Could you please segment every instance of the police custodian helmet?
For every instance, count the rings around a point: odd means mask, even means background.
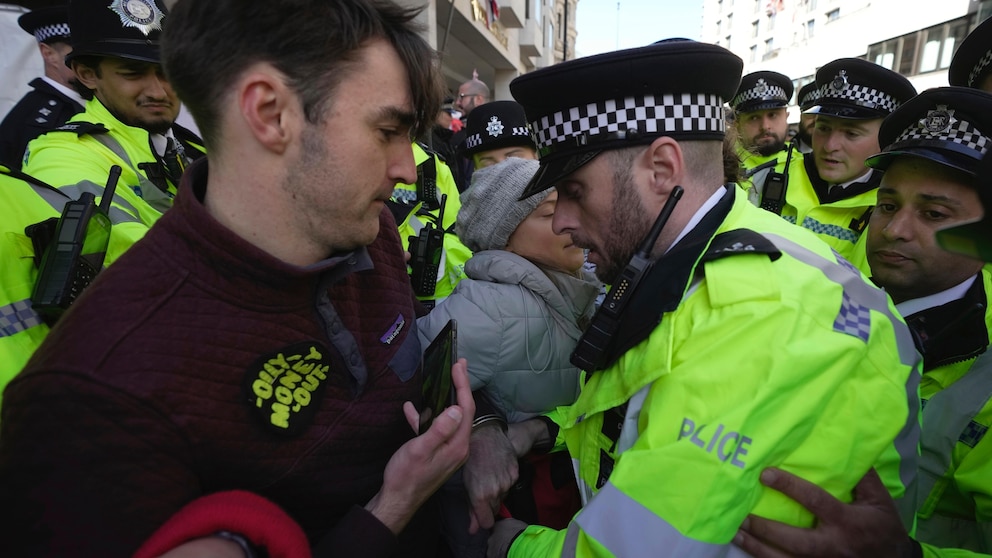
[[[540,158],[540,169],[521,197],[528,197],[544,190],[587,163],[603,151],[650,143],[659,137],[668,136],[678,140],[722,140],[727,129],[722,105],[736,93],[740,83],[743,63],[739,57],[719,46],[683,39],[662,41],[648,46],[570,60],[517,77],[509,84],[512,95],[523,106],[535,136]]]
[[[72,30],[71,45],[73,50],[66,58],[66,63],[79,56],[110,56],[160,64],[159,40],[164,20],[168,12],[160,0],[71,0],[69,7],[69,26]]]
[[[743,76],[740,87],[730,102],[731,107],[738,113],[745,113],[787,107],[794,91],[794,85],[789,77],[775,71],[758,71]]]
[[[37,8],[18,17],[18,24],[25,31],[33,35],[38,43],[49,42],[69,42],[71,34],[68,19],[68,10],[66,5]]]

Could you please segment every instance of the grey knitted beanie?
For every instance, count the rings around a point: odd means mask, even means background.
[[[455,226],[455,232],[463,243],[472,251],[495,250],[504,249],[511,235],[519,225],[544,199],[546,195],[535,195],[523,200],[517,200],[540,166],[538,161],[511,157],[495,165],[476,170],[472,174],[471,185],[461,196],[461,206]]]

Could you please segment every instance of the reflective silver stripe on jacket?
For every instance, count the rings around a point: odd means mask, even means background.
[[[14,302],[5,306],[0,306],[0,337],[6,337],[11,336],[26,330],[43,324],[43,320],[33,309],[30,299],[23,300]]]
[[[586,508],[582,509],[569,525],[562,552],[562,557],[576,557],[580,530],[618,557],[676,556],[684,558],[746,557],[750,555],[731,544],[714,544],[691,539],[639,502],[620,491],[612,483],[608,482]]]
[[[140,191],[138,195],[152,207],[164,214],[172,205],[172,196],[164,192],[150,180],[133,164],[122,146],[112,137],[108,134],[95,134],[91,136],[113,152],[117,156],[124,161],[126,165],[133,170],[139,180]],[[115,195],[115,202],[124,202],[119,197]],[[133,214],[138,215],[137,210]]]
[[[828,279],[841,285],[847,298],[885,315],[893,325],[901,364],[913,367],[906,384],[906,394],[909,410],[906,422],[893,442],[900,457],[899,473],[901,482],[906,489],[906,495],[897,502],[904,525],[911,526],[915,517],[916,505],[918,451],[920,432],[920,416],[919,389],[921,361],[908,327],[889,308],[887,295],[881,290],[866,283],[854,266],[835,253],[836,261],[831,261],[788,239],[774,234],[763,234],[766,238],[773,242],[779,249],[802,262],[820,269]]]
[[[125,207],[128,211],[112,205],[109,214],[110,219],[112,224],[116,224],[128,222],[142,222],[137,216],[137,209],[131,204],[121,197],[115,195],[113,200],[114,204]],[[74,200],[78,200],[82,194],[88,192],[101,199],[104,193],[105,186],[96,184],[87,180],[78,183],[59,187],[59,190]],[[61,214],[63,205],[69,200],[63,198],[62,204],[55,208]],[[42,190],[38,187],[36,191]],[[128,213],[129,210],[134,213]]]
[[[992,355],[986,351],[975,360],[967,373],[950,386],[931,397],[923,410],[924,426],[921,447],[920,480],[918,495],[919,512],[916,536],[919,541],[941,547],[964,548],[977,551],[989,551],[992,544],[992,524],[934,514],[934,509],[941,496],[953,479],[952,460],[955,449],[967,430],[971,428],[973,420],[992,398]]]

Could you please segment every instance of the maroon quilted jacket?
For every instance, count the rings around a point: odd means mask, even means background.
[[[402,414],[402,402],[420,398],[420,352],[410,289],[395,223],[387,210],[381,213],[379,238],[366,249],[303,269],[283,263],[241,239],[212,219],[201,204],[207,170],[205,161],[188,171],[175,205],[141,241],[102,274],[58,324],[21,375],[5,390],[0,428],[0,500],[6,519],[0,523],[0,556],[128,556],[181,506],[204,494],[231,489],[251,490],[278,504],[300,523],[314,545],[342,556],[428,554],[436,531],[430,510],[425,508],[398,539],[361,507],[380,489],[383,468],[394,451],[413,435]]]

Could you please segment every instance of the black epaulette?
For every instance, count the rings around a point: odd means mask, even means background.
[[[747,170],[742,173],[742,179],[749,179],[757,173],[765,169],[770,168],[774,168],[778,164],[778,160],[776,156],[776,158],[757,166]]]
[[[700,262],[708,262],[734,255],[759,253],[768,255],[771,260],[775,261],[781,257],[781,251],[770,241],[762,235],[754,231],[746,229],[738,229],[717,235],[713,240],[705,253],[701,257]]]
[[[70,132],[75,133],[79,136],[101,134],[106,133],[109,131],[103,124],[78,121],[76,122],[68,122],[50,131],[56,132]]]

